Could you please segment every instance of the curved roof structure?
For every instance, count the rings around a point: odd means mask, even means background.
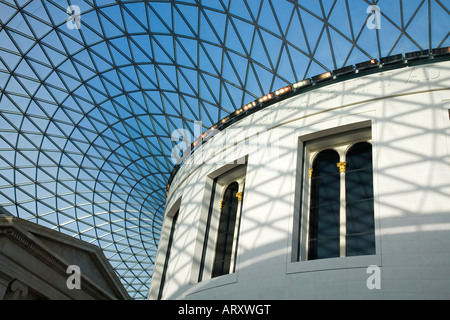
[[[450,4],[449,0],[328,0],[306,1],[282,0],[176,0],[123,1],[101,0],[0,0],[0,205],[15,215],[98,245],[102,249],[133,298],[145,298],[149,288],[163,220],[166,186],[174,165],[171,156],[176,141],[172,141],[172,133],[183,128],[194,138],[194,121],[200,121],[205,130],[228,114],[271,91],[319,74],[370,59],[378,59],[396,54],[449,46]]]

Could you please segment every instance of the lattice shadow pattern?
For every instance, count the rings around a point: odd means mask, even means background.
[[[133,298],[141,299],[146,297],[150,283],[162,225],[166,185],[172,168],[171,151],[175,142],[170,139],[174,129],[185,128],[193,135],[193,121],[201,121],[205,129],[231,112],[267,93],[318,74],[363,61],[401,53],[449,46],[449,0],[368,1],[362,0],[283,1],[279,0],[150,1],[0,0],[0,205],[13,214],[96,244],[102,249]],[[368,23],[374,14],[373,5],[380,9],[380,25],[370,28]],[[81,8],[77,17],[69,6]],[[79,29],[73,26],[79,16]]]

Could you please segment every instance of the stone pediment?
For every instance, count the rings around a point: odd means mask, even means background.
[[[29,294],[21,298],[74,299],[131,299],[101,250],[96,246],[56,231],[16,217],[3,215],[0,218],[0,296],[6,297],[9,289],[11,291],[13,283],[17,280],[26,287]],[[71,288],[67,283],[73,272],[67,270],[69,266],[76,266],[80,269],[79,278],[80,288]]]

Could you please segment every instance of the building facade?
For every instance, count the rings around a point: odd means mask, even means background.
[[[0,207],[0,300],[129,300],[130,296],[109,263],[102,251],[96,246],[29,221],[12,216],[9,212]]]
[[[355,73],[340,80],[320,80],[303,92],[279,100],[280,91],[267,98],[277,99],[274,103],[237,121],[214,135],[187,157],[170,184],[159,251],[149,295],[149,299],[450,299],[450,86],[450,61],[432,61],[428,63],[383,69],[377,64],[377,71]]]

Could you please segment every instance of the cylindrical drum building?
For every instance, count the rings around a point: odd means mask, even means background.
[[[445,49],[423,58],[418,52],[381,61],[370,61],[308,79],[271,93],[241,108],[215,125],[192,144],[192,152],[184,156],[183,163],[173,175],[168,191],[165,221],[149,298],[156,299],[344,299],[450,298],[450,100],[450,63],[438,53],[449,51]]]

